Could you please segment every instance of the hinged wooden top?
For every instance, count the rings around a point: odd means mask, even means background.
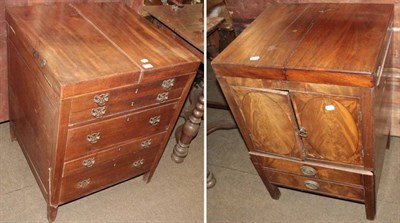
[[[72,3],[70,4],[54,4],[7,8],[7,21],[17,38],[23,38],[31,44],[32,50],[36,50],[40,56],[46,60],[46,65],[43,69],[50,81],[55,83],[55,88],[64,89],[66,96],[70,96],[84,92],[84,87],[94,91],[97,87],[111,87],[119,85],[138,83],[146,74],[151,75],[156,71],[173,70],[183,66],[188,72],[193,72],[197,69],[198,59],[184,47],[157,29],[149,22],[121,3],[90,3],[84,4]],[[189,64],[193,65],[190,70],[186,69]],[[131,83],[122,83],[128,81]]]
[[[213,65],[218,75],[238,76],[254,78],[265,78],[281,80],[307,81],[321,83],[329,83],[345,85],[372,87],[378,68],[384,57],[385,51],[390,41],[390,32],[387,31],[391,24],[393,13],[393,5],[387,4],[276,4],[269,7],[213,61]]]

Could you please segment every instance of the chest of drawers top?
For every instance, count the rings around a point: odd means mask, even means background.
[[[7,8],[6,19],[9,25],[9,38],[17,44],[23,45],[24,50],[32,56],[56,94],[62,98],[66,98],[85,93],[97,91],[106,88],[118,87],[124,84],[135,84],[158,78],[165,78],[184,72],[195,72],[193,63],[199,63],[198,59],[186,49],[171,38],[163,34],[143,18],[122,4],[115,3],[82,4],[72,3],[64,4],[36,5],[28,7],[13,7]]]
[[[334,84],[352,86],[372,87],[376,82],[380,64],[386,52],[391,32],[387,31],[391,24],[393,13],[393,5],[386,4],[276,4],[269,7],[213,61],[213,67],[219,75],[269,79]]]

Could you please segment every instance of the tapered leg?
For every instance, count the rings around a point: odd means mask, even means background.
[[[12,142],[16,141],[16,136],[13,123],[10,121],[9,124],[10,138]]]
[[[374,176],[368,176],[364,175],[363,178],[364,178],[365,200],[365,206],[366,216],[368,220],[374,220],[376,212],[376,204],[375,189]]]
[[[49,204],[48,203],[47,212],[47,216],[49,223],[54,222],[57,215],[58,207],[56,206],[52,206]]]
[[[274,200],[278,200],[279,199],[281,194],[277,186],[274,185],[270,183],[266,176],[262,170],[262,167],[256,162],[255,162],[256,160],[252,158],[252,161],[258,173],[262,180],[270,195]]]
[[[213,174],[213,173],[208,170],[207,177],[207,187],[208,189],[214,187],[216,183],[216,180]]]
[[[182,132],[179,139],[177,144],[175,146],[173,152],[171,156],[172,160],[176,162],[177,163],[182,163],[187,155],[188,153],[189,147],[192,140],[197,134],[198,133],[202,117],[203,117],[204,109],[204,100],[203,91],[200,96],[198,98],[192,113],[186,121],[182,129]]]
[[[390,148],[391,136],[390,131],[388,135],[387,138],[388,136],[386,147],[386,149],[389,149]]]

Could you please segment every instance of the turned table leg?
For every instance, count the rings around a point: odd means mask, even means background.
[[[204,93],[202,92],[200,96],[198,98],[195,105],[191,115],[189,117],[186,121],[181,131],[182,131],[177,144],[175,146],[173,152],[171,156],[172,160],[176,162],[177,163],[182,163],[187,155],[190,144],[193,138],[197,135],[204,112]]]
[[[58,207],[56,206],[52,206],[49,204],[48,203],[47,210],[47,216],[49,223],[54,222],[57,215]]]

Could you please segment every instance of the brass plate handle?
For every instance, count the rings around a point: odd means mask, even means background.
[[[132,165],[132,167],[139,168],[143,165],[145,160],[143,159],[139,159],[141,160],[134,161]]]
[[[87,135],[87,138],[86,138],[89,143],[93,144],[98,142],[99,139],[100,141],[101,136],[100,132],[96,132],[98,133],[94,133]]]
[[[102,118],[106,113],[106,107],[104,106],[100,107],[99,107],[92,109],[91,113],[93,117],[98,118]]]
[[[84,188],[88,186],[91,182],[91,180],[89,177],[88,179],[82,180],[82,181],[78,183],[78,188]]]
[[[163,103],[167,101],[168,99],[169,92],[162,92],[164,93],[159,93],[157,96],[156,100],[161,103]]]
[[[167,91],[172,90],[170,89],[174,86],[175,82],[175,78],[170,78],[172,79],[167,79],[163,81],[161,86],[162,86],[163,89]]]
[[[317,172],[313,167],[307,166],[302,166],[300,169],[303,174],[307,176],[315,176]]]
[[[308,189],[315,190],[319,189],[320,185],[316,182],[311,180],[307,180],[304,182],[304,186],[308,188]]]
[[[93,158],[89,158],[82,161],[82,165],[85,167],[92,167],[95,163],[96,160],[95,157],[91,157]]]
[[[149,124],[153,126],[159,125],[158,124],[160,121],[160,115],[156,116],[154,116],[149,119]]]
[[[144,149],[149,148],[152,143],[152,139],[147,139],[149,140],[144,140],[141,144],[141,149]]]
[[[93,99],[95,103],[99,106],[104,106],[109,100],[109,93],[101,93],[103,94],[95,95]]]
[[[307,130],[303,127],[302,127],[298,130],[298,134],[300,137],[307,138],[308,136]]]

